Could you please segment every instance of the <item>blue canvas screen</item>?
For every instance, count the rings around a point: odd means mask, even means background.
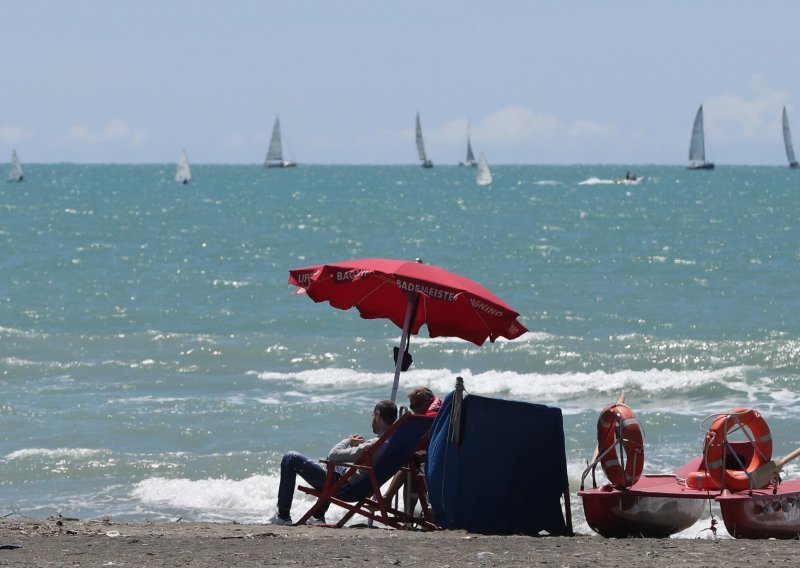
[[[561,506],[561,498],[568,486],[562,413],[559,408],[542,405],[470,395],[464,397],[461,415],[461,442],[458,447],[450,439],[453,393],[449,393],[432,426],[426,470],[429,495],[436,522],[442,527],[486,534],[521,534],[536,535],[543,531],[553,535],[567,533],[567,528]]]

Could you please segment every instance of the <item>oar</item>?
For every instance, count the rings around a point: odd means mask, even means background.
[[[790,461],[800,456],[800,447],[785,456],[777,460],[772,460],[753,471],[751,476],[754,488],[761,488],[767,486],[781,471],[784,465]]]

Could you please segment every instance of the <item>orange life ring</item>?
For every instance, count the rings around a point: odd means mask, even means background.
[[[751,489],[751,473],[771,460],[773,444],[769,427],[761,414],[754,410],[742,408],[734,408],[729,413],[718,416],[713,422],[705,438],[703,454],[707,471],[718,488],[739,491]],[[748,464],[740,464],[745,466],[745,470],[731,470],[726,463],[728,440],[728,435],[735,430],[742,430],[747,438],[753,446],[753,454]],[[756,489],[761,487],[752,487]]]
[[[615,404],[607,407],[602,411],[597,424],[599,459],[603,470],[610,483],[618,489],[628,488],[637,482],[641,476],[644,464],[644,436],[638,420],[634,412],[627,406],[623,404]]]

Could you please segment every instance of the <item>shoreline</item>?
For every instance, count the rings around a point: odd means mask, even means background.
[[[599,536],[543,537],[482,535],[458,531],[421,532],[363,528],[287,527],[256,524],[149,521],[131,522],[108,519],[85,521],[55,518],[45,519],[6,519],[0,521],[0,564],[19,566],[133,566],[137,567],[184,566],[192,567],[219,566],[401,566],[405,567],[450,566],[527,566],[545,564],[557,566],[616,567],[623,564],[631,567],[688,565],[697,566],[755,566],[770,563],[791,563],[796,560],[796,541],[715,539],[607,539]]]

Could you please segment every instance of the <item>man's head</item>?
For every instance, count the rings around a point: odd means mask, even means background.
[[[424,414],[428,409],[435,397],[432,391],[426,387],[417,387],[407,393],[409,401],[409,405],[413,413],[418,414]]]
[[[374,433],[379,435],[382,434],[396,421],[398,412],[396,405],[390,400],[383,400],[377,403],[373,411],[372,424],[372,429]]]

